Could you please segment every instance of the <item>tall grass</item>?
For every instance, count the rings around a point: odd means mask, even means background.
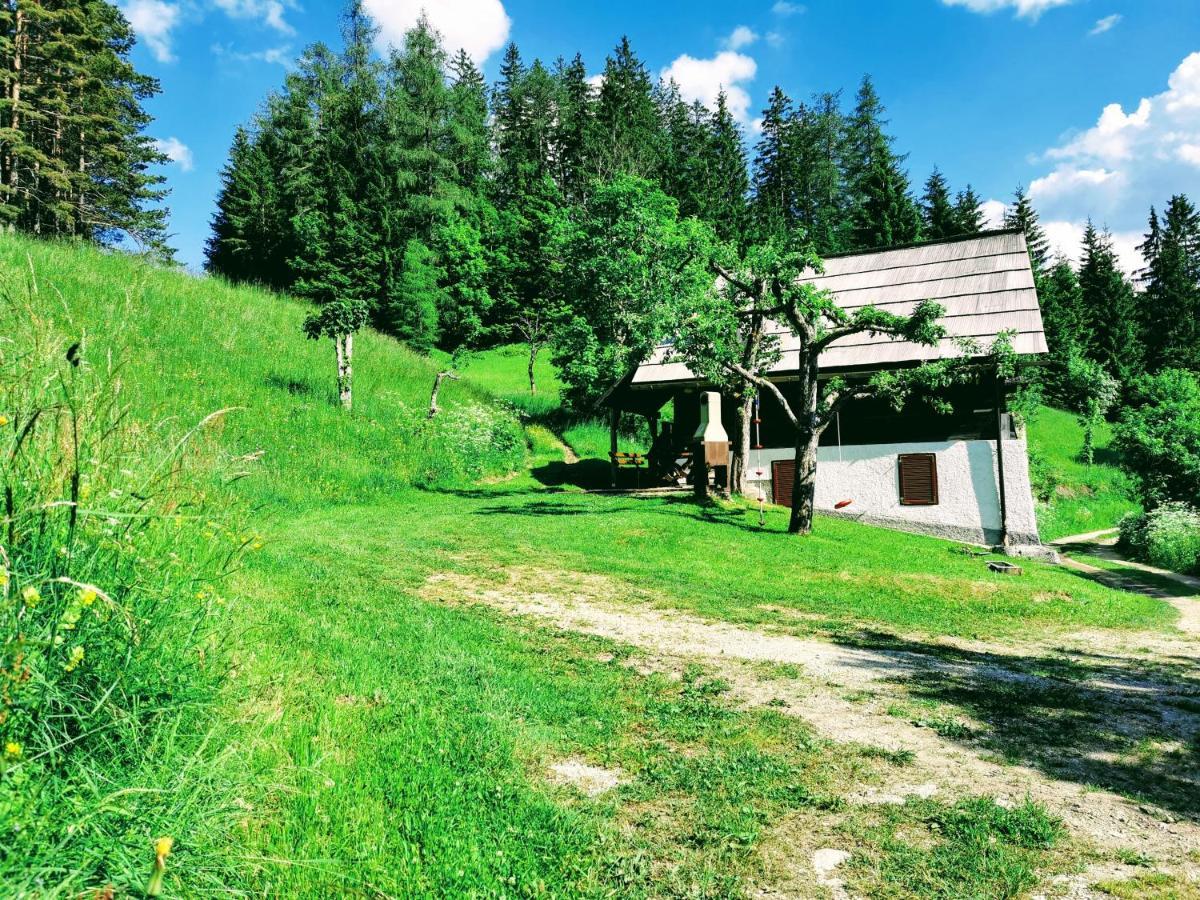
[[[17,279],[10,272],[0,298],[0,467],[4,489],[0,557],[0,878],[6,895],[75,896],[90,888],[137,889],[149,871],[156,836],[178,836],[184,860],[214,836],[220,791],[213,792],[209,711],[224,671],[217,640],[224,619],[222,581],[258,539],[246,531],[216,472],[190,451],[198,434],[220,424],[225,413],[218,410],[190,428],[176,419],[150,424],[131,414],[120,356],[90,352],[87,340],[59,333],[40,311],[50,301],[33,278]]]

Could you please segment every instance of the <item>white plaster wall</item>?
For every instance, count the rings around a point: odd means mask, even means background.
[[[819,448],[816,496],[817,508],[831,512],[841,500],[854,501],[837,513],[850,518],[980,543],[996,543],[1001,537],[1001,518],[994,441],[966,440],[829,447]],[[1024,439],[1004,441],[1006,498],[1011,543],[1038,543]],[[897,456],[904,453],[936,453],[940,502],[931,506],[905,506],[900,504]],[[771,461],[795,458],[792,448],[753,450],[748,471],[751,492],[756,485],[771,499]]]

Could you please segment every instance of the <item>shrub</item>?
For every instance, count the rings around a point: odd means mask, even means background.
[[[1147,513],[1127,515],[1120,523],[1120,544],[1123,550],[1144,561],[1169,570],[1185,573],[1200,573],[1200,511],[1183,503],[1167,503]]]
[[[205,784],[207,710],[224,672],[214,637],[221,614],[220,582],[255,538],[238,530],[231,510],[213,505],[209,471],[184,455],[192,433],[134,422],[122,400],[118,365],[108,360],[94,368],[81,345],[56,336],[34,310],[37,299],[4,295],[0,305],[0,415],[0,465],[5,495],[0,543],[0,883],[17,895],[76,895],[111,884],[130,889],[147,875],[155,837],[176,834],[194,848],[204,843],[208,825],[188,799],[212,787]]]
[[[1200,381],[1190,372],[1168,369],[1156,375],[1143,377],[1134,383],[1129,401],[1115,430],[1114,446],[1121,452],[1121,464],[1135,480],[1147,508],[1173,501],[1181,501],[1195,505],[1200,503]]]

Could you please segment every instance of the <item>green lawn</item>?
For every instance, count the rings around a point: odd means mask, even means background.
[[[1044,541],[1115,527],[1124,515],[1140,507],[1131,497],[1128,477],[1116,466],[1113,452],[1109,446],[1112,436],[1110,427],[1104,422],[1097,432],[1095,463],[1089,467],[1078,458],[1083,444],[1083,430],[1074,414],[1049,407],[1041,407],[1027,426],[1032,475],[1037,495],[1039,530]]]
[[[200,451],[245,477],[205,481],[204,490],[233,498],[264,543],[221,588],[226,611],[196,666],[229,668],[225,687],[203,710],[212,729],[148,772],[107,774],[106,832],[90,824],[85,847],[72,814],[43,808],[44,855],[71,878],[45,895],[139,890],[160,819],[121,816],[126,793],[202,805],[183,822],[204,822],[204,835],[178,832],[167,883],[172,897],[217,889],[273,896],[732,897],[759,878],[779,823],[854,851],[846,876],[855,894],[899,896],[1016,896],[1062,865],[1062,829],[1035,806],[1004,810],[985,798],[919,802],[878,813],[847,807],[843,797],[904,762],[874,748],[831,746],[798,721],[768,709],[740,710],[712,674],[691,666],[676,680],[624,666],[629,649],[596,639],[561,635],[481,609],[430,602],[424,589],[429,577],[449,573],[487,585],[515,566],[605,577],[616,601],[659,604],[714,618],[851,636],[866,628],[906,635],[996,637],[1087,628],[1166,629],[1175,613],[1159,601],[1113,591],[1065,570],[1030,562],[1022,579],[997,577],[946,542],[823,518],[809,539],[785,535],[783,511],[770,511],[765,529],[745,507],[585,494],[569,486],[604,463],[608,436],[597,424],[565,422],[566,438],[591,459],[568,465],[548,428],[561,424],[551,410],[526,408],[526,429],[497,401],[521,392],[519,352],[484,354],[445,390],[447,412],[430,425],[423,415],[433,374],[441,365],[367,332],[358,340],[356,410],[349,417],[331,404],[331,349],[299,335],[304,306],[288,299],[149,267],[117,255],[0,237],[0,267],[13,291],[33,272],[43,313],[64,335],[86,335],[89,361],[121,353],[129,414],[173,434],[215,409],[238,408],[202,437]],[[547,765],[574,756],[621,773],[620,787],[592,800],[547,778]],[[19,783],[23,763],[0,767],[0,811]],[[6,856],[0,840],[0,881],[26,877],[28,860]]]

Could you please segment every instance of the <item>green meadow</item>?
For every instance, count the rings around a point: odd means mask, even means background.
[[[127,513],[158,538],[137,545],[136,558],[96,556],[85,581],[109,588],[113,606],[153,624],[154,640],[111,638],[110,651],[132,662],[87,681],[91,655],[41,693],[19,693],[0,738],[22,747],[0,763],[0,881],[14,896],[65,897],[140,893],[150,873],[156,837],[174,838],[163,896],[214,894],[304,897],[737,897],[777,877],[772,850],[785,834],[817,831],[853,853],[844,877],[854,893],[893,897],[1018,897],[1074,864],[1078,850],[1056,818],[1034,802],[1005,809],[985,796],[919,800],[880,810],[849,805],[846,796],[891,776],[906,758],[868,745],[837,745],[771,707],[745,708],[717,674],[691,664],[672,676],[640,671],[630,646],[552,629],[469,602],[443,602],[429,588],[447,577],[488,591],[516,571],[599,578],[614,600],[841,641],[881,633],[923,642],[945,636],[997,639],[1089,629],[1169,631],[1178,614],[1161,600],[1114,590],[1065,569],[1030,561],[1022,579],[1000,577],[950,543],[822,518],[812,538],[788,537],[783,512],[722,503],[701,507],[682,497],[599,496],[579,489],[606,471],[607,426],[561,417],[553,371],[542,354],[538,400],[529,402],[521,347],[477,355],[443,391],[443,415],[426,417],[432,377],[445,365],[370,332],[357,340],[354,414],[334,405],[332,347],[301,336],[302,305],[287,298],[149,266],[121,255],[2,237],[0,273],[14,320],[53,339],[13,343],[45,360],[47,409],[70,378],[93,378],[96,396],[115,393],[132,436],[118,463],[90,475],[99,496],[111,498],[120,470],[147,465],[218,410],[187,442],[187,464],[173,465],[163,498],[184,490],[197,512],[195,546],[226,540],[237,553],[187,555],[168,578],[158,564],[179,549],[155,529],[192,508],[171,500]],[[1073,463],[1072,419],[1049,409],[1031,425],[1031,440],[1062,485],[1043,510],[1047,536],[1108,526],[1128,507],[1111,468]],[[18,578],[50,585],[40,613],[55,628],[75,604],[48,545],[34,553],[27,539],[5,547]],[[616,772],[615,789],[592,797],[546,775],[566,759]],[[99,548],[113,511],[97,500],[75,527]],[[87,699],[120,724],[121,752],[90,731]],[[81,710],[65,745],[45,729],[69,696]],[[41,482],[46,501],[70,488],[70,466]],[[81,339],[84,365],[72,368],[59,351]],[[15,381],[4,385],[5,402],[21,396]],[[2,665],[15,672],[11,641]]]

